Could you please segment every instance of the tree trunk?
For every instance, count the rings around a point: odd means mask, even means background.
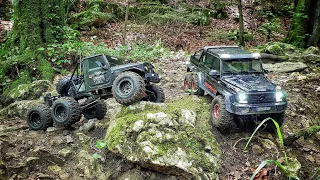
[[[299,47],[314,46],[319,46],[320,44],[320,0],[298,0],[296,1],[295,2],[296,6],[294,15],[292,19],[291,27],[287,37],[285,40],[285,42],[292,44]]]
[[[3,68],[0,73],[0,80],[5,76],[9,76],[10,79],[16,79],[16,73],[10,74],[15,68],[19,72],[25,72],[30,79],[31,73],[39,73],[42,79],[52,79],[53,75],[53,71],[51,67],[51,63],[47,60],[44,53],[37,50],[40,47],[44,47],[48,44],[58,43],[63,41],[64,32],[63,27],[65,24],[66,10],[65,6],[67,1],[63,0],[17,0],[13,1],[14,15],[14,23],[13,28],[9,37],[0,51],[0,62],[2,61]],[[35,60],[31,63],[27,63],[33,60]]]
[[[310,13],[309,18],[310,19],[307,30],[311,30],[306,32],[309,34],[311,34],[307,44],[309,46],[319,46],[320,44],[320,0],[315,0],[311,2],[311,4],[309,10]]]
[[[238,4],[239,16],[239,40],[240,46],[245,46],[244,37],[244,24],[243,17],[242,4],[241,0],[238,0]]]

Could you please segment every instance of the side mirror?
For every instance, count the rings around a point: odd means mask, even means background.
[[[217,70],[211,70],[209,73],[210,76],[214,76],[218,75],[218,74]]]

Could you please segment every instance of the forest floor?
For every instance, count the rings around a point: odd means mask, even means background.
[[[201,27],[180,23],[161,25],[141,25],[133,24],[129,25],[128,38],[125,40],[130,43],[153,43],[159,40],[163,43],[163,46],[183,54],[181,50],[190,53],[206,45],[234,45],[237,41],[226,40],[226,32],[230,32],[237,28],[237,22],[232,19],[224,20],[213,20],[210,26]],[[227,135],[220,134],[217,130],[213,129],[213,132],[221,146],[220,147],[223,153],[221,159],[221,170],[220,179],[224,180],[241,179],[248,179],[254,170],[262,161],[271,159],[275,160],[283,157],[282,150],[279,146],[276,135],[264,132],[260,132],[249,147],[248,151],[243,151],[246,142],[245,138],[250,136],[251,132],[245,132],[239,129],[235,133]],[[309,71],[298,73],[268,74],[269,78],[275,83],[287,91],[289,104],[286,114],[286,118],[282,127],[282,132],[285,137],[290,133],[293,133],[302,128],[310,126],[315,119],[320,117],[319,113],[320,85],[320,71],[312,77],[307,76]],[[67,144],[71,145],[73,149],[77,149],[77,141],[73,142],[74,130],[70,129],[63,130],[59,129],[48,133],[44,132],[39,133],[28,130],[25,121],[20,119],[7,119],[0,122],[0,140],[6,140],[9,142],[3,144],[10,145],[10,141],[15,143],[21,150],[28,151],[25,147],[37,145],[45,146],[49,149],[57,144],[59,148],[61,139],[66,139]],[[181,55],[176,58],[166,59],[155,62],[163,79],[161,86],[165,89],[166,101],[169,102],[187,95],[183,91],[183,81],[186,68],[185,63],[186,59]],[[320,167],[320,135],[319,134],[309,139],[300,139],[290,147],[286,147],[287,156],[296,159],[301,163],[301,167],[299,175],[300,179],[309,179],[318,167]],[[113,23],[100,28],[95,31],[81,31],[81,40],[88,41],[94,37],[96,42],[103,42],[107,43],[109,47],[115,47],[122,43],[122,23]],[[246,47],[252,47],[267,43],[266,38],[257,33],[257,28],[262,22],[257,19],[247,19],[248,28],[254,35],[255,39],[251,42],[247,42]],[[121,158],[110,156],[108,160],[111,168],[113,164],[121,164],[120,169],[114,169],[115,172],[122,171],[126,171],[136,165],[128,164]],[[285,179],[274,166],[270,166],[261,171],[261,176],[266,172],[271,179]],[[91,133],[92,138],[91,143],[93,147],[96,139],[103,138],[105,132],[100,129],[96,129]],[[0,40],[4,37],[3,29],[11,25],[2,23],[0,26]],[[283,30],[287,30],[289,24],[287,19],[281,19]],[[47,168],[44,163],[44,167],[37,166],[29,172],[41,172],[40,169]],[[276,41],[283,38],[283,34],[278,34],[271,38]],[[61,164],[61,160],[52,158],[46,156],[51,161]],[[207,95],[208,101],[208,107],[213,99]],[[36,179],[39,175],[30,175],[30,179]],[[3,146],[2,152],[9,150]],[[80,127],[84,122],[79,123],[76,128]],[[306,76],[306,78],[300,78],[298,77]],[[148,170],[143,170],[147,174]],[[314,122],[315,125],[320,122]]]

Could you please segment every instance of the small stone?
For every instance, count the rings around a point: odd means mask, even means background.
[[[258,145],[253,145],[252,148],[253,153],[258,154],[256,155],[260,155],[263,151],[263,149]]]
[[[320,87],[317,87],[315,91],[316,92],[320,92]]]
[[[56,128],[54,127],[49,127],[49,129],[48,127],[46,131],[48,132],[52,132],[56,131]]]
[[[33,160],[38,160],[40,158],[36,157],[29,157],[25,160],[28,162],[35,161]]]
[[[245,164],[247,167],[251,167],[251,163],[247,161]]]
[[[70,175],[67,173],[63,173],[65,174],[61,174],[59,175],[60,179],[65,180],[69,180],[70,179]]]
[[[52,165],[54,166],[48,166],[48,170],[50,171],[57,172],[61,171],[61,167],[57,165]]]
[[[67,137],[66,135],[66,140],[68,144],[71,143],[75,142],[74,141],[73,139],[69,134]]]
[[[308,78],[306,77],[308,76],[298,76],[297,79],[298,81],[302,81]]]
[[[57,153],[60,155],[66,158],[67,157],[72,153],[72,151],[68,149],[62,149]]]
[[[90,120],[82,126],[81,126],[79,130],[85,132],[86,133],[93,130],[95,127],[95,125],[96,121],[92,119]]]
[[[209,151],[210,153],[212,149],[211,146],[207,145],[206,145],[204,150],[209,153]]]
[[[63,132],[64,137],[65,135],[66,137],[69,133],[69,131],[65,130]]]
[[[144,122],[143,120],[139,120],[134,123],[133,131],[138,132],[143,128]]]
[[[308,160],[311,162],[315,162],[315,158],[311,155],[307,155],[306,158]]]

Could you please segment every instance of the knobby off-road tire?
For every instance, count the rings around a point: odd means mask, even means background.
[[[210,111],[211,118],[210,118],[213,125],[214,126],[223,134],[226,134],[230,132],[235,129],[236,125],[234,121],[234,115],[226,110],[226,105],[223,96],[219,95],[213,99],[211,106]]]
[[[58,99],[57,99],[52,106],[52,116],[53,120],[57,125],[62,126],[70,126],[75,123],[79,121],[81,117],[81,109],[79,103],[74,99],[70,97],[63,97]]]
[[[70,85],[71,79],[70,81],[71,76],[66,76],[62,78],[61,78],[56,85],[56,90],[58,93],[59,94],[62,96],[68,96],[68,90]]]
[[[185,93],[186,93],[190,94],[192,90],[191,87],[191,85],[193,77],[192,72],[187,72],[184,79],[184,87]]]
[[[199,82],[198,75],[195,73],[194,72],[192,76],[191,89],[191,94],[195,95],[204,96],[204,92],[205,94],[204,90],[199,87]]]
[[[99,99],[100,100],[96,100],[96,102],[92,105],[87,108],[83,109],[83,114],[86,119],[92,119],[97,118],[95,119],[101,120],[105,117],[106,113],[106,105],[104,101]],[[84,104],[88,104],[94,101],[94,99],[92,98],[88,98],[84,103]]]
[[[146,92],[147,96],[146,100],[152,102],[156,103],[160,103],[164,102],[165,98],[165,95],[162,88],[157,85],[153,84],[148,85],[150,86],[146,86]]]
[[[146,95],[145,91],[146,91],[144,79],[139,75],[137,73],[131,72],[124,72],[119,75],[116,78],[113,83],[113,87],[112,89],[113,95],[117,102],[124,105],[130,105],[138,101],[142,100]]]
[[[49,127],[53,126],[53,120],[52,120],[50,107],[43,104],[40,104],[30,109],[27,114],[27,122],[31,130],[45,130]]]

